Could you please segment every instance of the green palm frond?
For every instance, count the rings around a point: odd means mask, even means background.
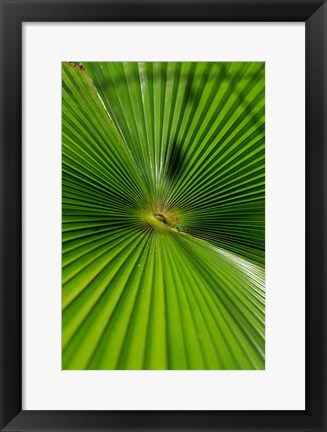
[[[265,348],[264,245],[265,234],[264,87],[264,63],[122,63],[63,63],[63,172],[62,201],[63,210],[62,287],[63,326],[62,331],[63,369],[263,369]]]

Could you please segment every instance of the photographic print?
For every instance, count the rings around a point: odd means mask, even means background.
[[[62,370],[265,370],[265,64],[260,62],[92,62],[71,61],[62,63]]]

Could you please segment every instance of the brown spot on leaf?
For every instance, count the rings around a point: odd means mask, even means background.
[[[86,74],[86,71],[83,65],[81,64],[83,63],[68,62],[66,62],[64,63],[71,67]]]

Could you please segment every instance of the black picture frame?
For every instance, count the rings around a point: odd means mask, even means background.
[[[327,391],[327,360],[326,229],[326,163],[327,43],[327,9],[326,0],[162,0],[158,1],[136,0],[65,0],[1,0],[1,170],[1,245],[0,252],[1,302],[0,323],[1,327],[0,350],[0,430],[5,431],[30,431],[35,430],[68,431],[75,430],[92,431],[263,431],[327,431]],[[306,411],[22,411],[22,179],[22,22],[85,22],[124,21],[182,21],[285,22],[290,21],[305,22],[306,77],[306,249]]]

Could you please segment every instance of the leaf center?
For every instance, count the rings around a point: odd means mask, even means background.
[[[159,213],[153,213],[154,218],[161,222],[164,222],[162,223],[167,224],[167,220],[166,217]]]

